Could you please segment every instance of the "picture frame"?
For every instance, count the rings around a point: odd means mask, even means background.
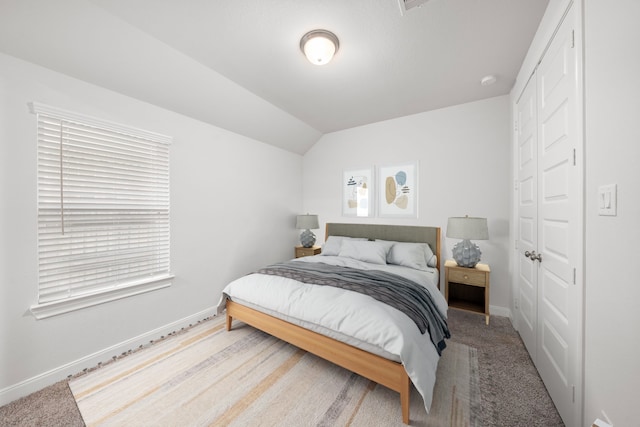
[[[407,162],[393,165],[378,166],[378,215],[381,217],[394,218],[418,218],[418,162]]]
[[[362,168],[360,169],[349,169],[343,171],[342,180],[342,216],[369,217],[373,216],[374,200],[374,175],[373,168]]]

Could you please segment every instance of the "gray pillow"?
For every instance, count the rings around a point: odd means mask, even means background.
[[[354,238],[343,236],[329,236],[323,245],[321,255],[330,256],[338,256],[340,252],[342,245],[343,240],[368,240],[365,238]]]
[[[436,267],[438,261],[428,244],[424,243],[398,242],[394,242],[389,251],[387,258],[387,262],[390,264],[394,264],[420,270],[427,270],[427,267]]]
[[[375,264],[386,264],[387,252],[385,246],[377,242],[372,241],[343,240],[341,249],[339,255],[340,256],[354,259]]]

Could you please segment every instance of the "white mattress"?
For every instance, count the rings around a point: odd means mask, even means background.
[[[287,278],[271,275],[253,274],[237,279],[226,286],[218,308],[219,313],[223,310],[227,298],[242,304],[386,358],[403,363],[411,380],[424,399],[425,407],[429,412],[439,356],[427,333],[422,335],[413,320],[403,313],[366,295],[329,286],[310,285]],[[415,270],[400,266],[371,264],[348,258],[329,256],[299,257],[295,262],[319,262],[369,270],[382,270],[400,275],[423,285],[429,290],[438,309],[446,315],[447,303],[437,287],[439,281],[437,268],[426,271]]]

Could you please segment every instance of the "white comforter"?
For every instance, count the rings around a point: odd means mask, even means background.
[[[423,398],[427,412],[430,408],[439,356],[427,333],[422,335],[414,322],[405,314],[366,295],[329,286],[312,285],[273,275],[253,274],[235,280],[225,287],[218,308],[219,313],[223,310],[227,298],[250,307],[389,359],[402,362],[414,385]],[[424,285],[430,292],[437,307],[446,315],[447,303],[437,287],[438,281],[438,272],[435,268],[427,272],[394,265],[381,265],[367,263],[348,258],[329,256],[299,257],[296,262],[321,262],[329,264],[371,270],[382,270],[401,275]]]

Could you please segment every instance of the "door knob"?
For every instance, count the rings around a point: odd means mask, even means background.
[[[535,250],[531,252],[527,251],[525,251],[524,255],[533,261],[537,261],[542,262],[542,258],[541,254],[536,254]]]

